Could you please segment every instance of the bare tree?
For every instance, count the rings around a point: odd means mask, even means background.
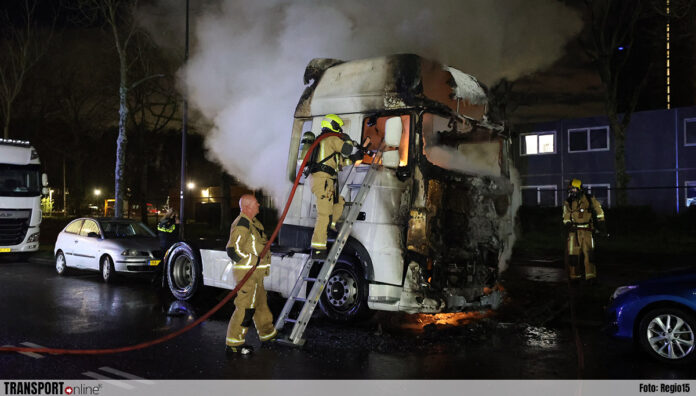
[[[166,129],[177,113],[179,96],[175,89],[174,70],[174,63],[166,60],[156,48],[152,48],[151,41],[140,38],[136,46],[138,63],[137,73],[145,76],[162,77],[149,79],[133,89],[129,99],[131,111],[130,118],[139,142],[137,152],[130,156],[135,166],[133,170],[139,178],[139,185],[135,192],[140,204],[140,214],[143,222],[147,222],[147,192],[150,186],[149,176],[153,171],[158,172],[163,170],[157,166],[162,162],[156,158],[163,144],[157,135]],[[155,69],[166,72],[166,74],[155,74]]]
[[[615,167],[617,199],[618,206],[628,204],[627,188],[630,178],[626,171],[625,148],[628,128],[641,95],[655,66],[654,62],[646,59],[642,65],[636,64],[633,52],[637,37],[647,38],[649,44],[658,49],[664,45],[664,23],[655,23],[655,19],[666,18],[664,0],[634,0],[630,1],[600,0],[584,0],[588,13],[589,34],[581,40],[584,48],[595,64],[604,89],[604,100],[611,131],[615,141]],[[672,19],[681,19],[691,14],[691,0],[672,0]],[[663,65],[662,60],[657,65]]]
[[[135,87],[141,83],[155,76],[147,76],[136,82],[131,84],[129,78],[129,72],[134,63],[130,58],[129,48],[138,34],[144,34],[138,28],[134,13],[138,5],[138,0],[79,0],[79,9],[90,24],[101,22],[112,33],[119,64],[119,88],[118,92],[119,102],[118,132],[115,168],[115,204],[114,217],[123,217],[124,196],[126,189],[124,180],[126,153],[128,140],[127,135],[127,126],[129,115],[128,93]]]
[[[29,71],[45,52],[52,35],[55,22],[46,31],[45,37],[40,37],[40,30],[35,18],[37,1],[25,0],[23,4],[23,13],[21,21],[13,22],[8,13],[0,16],[0,29],[2,41],[0,64],[0,115],[3,125],[3,138],[9,138],[9,128],[12,115],[12,107],[15,100],[21,91]]]
[[[641,92],[646,85],[648,73],[644,73],[637,83],[630,86],[630,92],[621,89],[620,81],[626,72],[636,36],[638,23],[645,11],[646,0],[624,1],[598,0],[585,0],[589,15],[590,33],[584,44],[584,48],[595,64],[604,88],[604,100],[611,131],[615,139],[615,168],[618,205],[626,205],[628,200],[626,189],[629,181],[629,177],[626,171],[625,154],[625,143],[627,131]],[[622,117],[620,113],[621,101],[624,97],[628,101]]]

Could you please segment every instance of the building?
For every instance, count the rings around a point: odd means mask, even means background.
[[[566,194],[565,189],[571,179],[578,178],[607,207],[615,206],[615,140],[611,134],[607,117],[567,119],[525,126],[513,141],[513,157],[521,177],[523,205],[561,206]],[[696,107],[684,107],[665,110],[634,112],[627,134],[626,145],[626,166],[630,181],[628,187],[629,205],[650,205],[657,213],[677,213],[690,205],[696,206]]]

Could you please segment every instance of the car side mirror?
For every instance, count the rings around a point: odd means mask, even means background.
[[[88,237],[93,238],[99,238],[99,234],[95,232],[89,232],[87,235]]]
[[[47,187],[48,185],[48,178],[46,173],[42,173],[42,185],[43,187]]]

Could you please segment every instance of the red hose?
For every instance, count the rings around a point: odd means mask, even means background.
[[[257,262],[246,274],[236,287],[225,297],[208,312],[193,322],[182,328],[172,333],[156,339],[129,346],[115,348],[95,349],[70,349],[48,348],[12,347],[0,347],[0,352],[27,352],[57,354],[90,355],[97,355],[110,354],[143,349],[172,339],[192,329],[207,319],[216,312],[229,301],[233,297],[252,274],[258,263],[268,252],[272,243],[276,238],[286,216],[298,185],[304,169],[312,152],[322,139],[332,136],[336,136],[340,138],[341,134],[335,133],[324,133],[319,136],[310,147],[305,156],[296,177],[291,191],[278,223],[273,233],[261,253]]]

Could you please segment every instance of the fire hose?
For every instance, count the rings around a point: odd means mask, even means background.
[[[206,320],[221,308],[235,296],[239,290],[254,272],[258,263],[269,252],[271,245],[277,236],[286,216],[305,167],[313,151],[320,141],[331,136],[341,137],[340,133],[322,133],[314,142],[307,151],[299,169],[286,204],[272,235],[259,256],[258,260],[248,271],[236,287],[232,290],[218,303],[208,312],[193,322],[176,331],[156,339],[128,346],[114,348],[92,349],[72,349],[50,348],[18,347],[0,347],[0,352],[27,352],[57,354],[86,355],[103,355],[138,350],[153,346],[175,338],[189,331]]]
[[[574,295],[575,291],[571,285],[570,274],[569,243],[570,238],[568,238],[565,244],[564,261],[567,274],[566,283],[567,281],[571,319],[571,325],[573,333],[574,342],[575,342],[578,367],[578,379],[582,379],[584,371],[584,356],[583,347],[576,321],[577,321],[575,307],[575,300]],[[575,263],[571,265],[578,264]]]

